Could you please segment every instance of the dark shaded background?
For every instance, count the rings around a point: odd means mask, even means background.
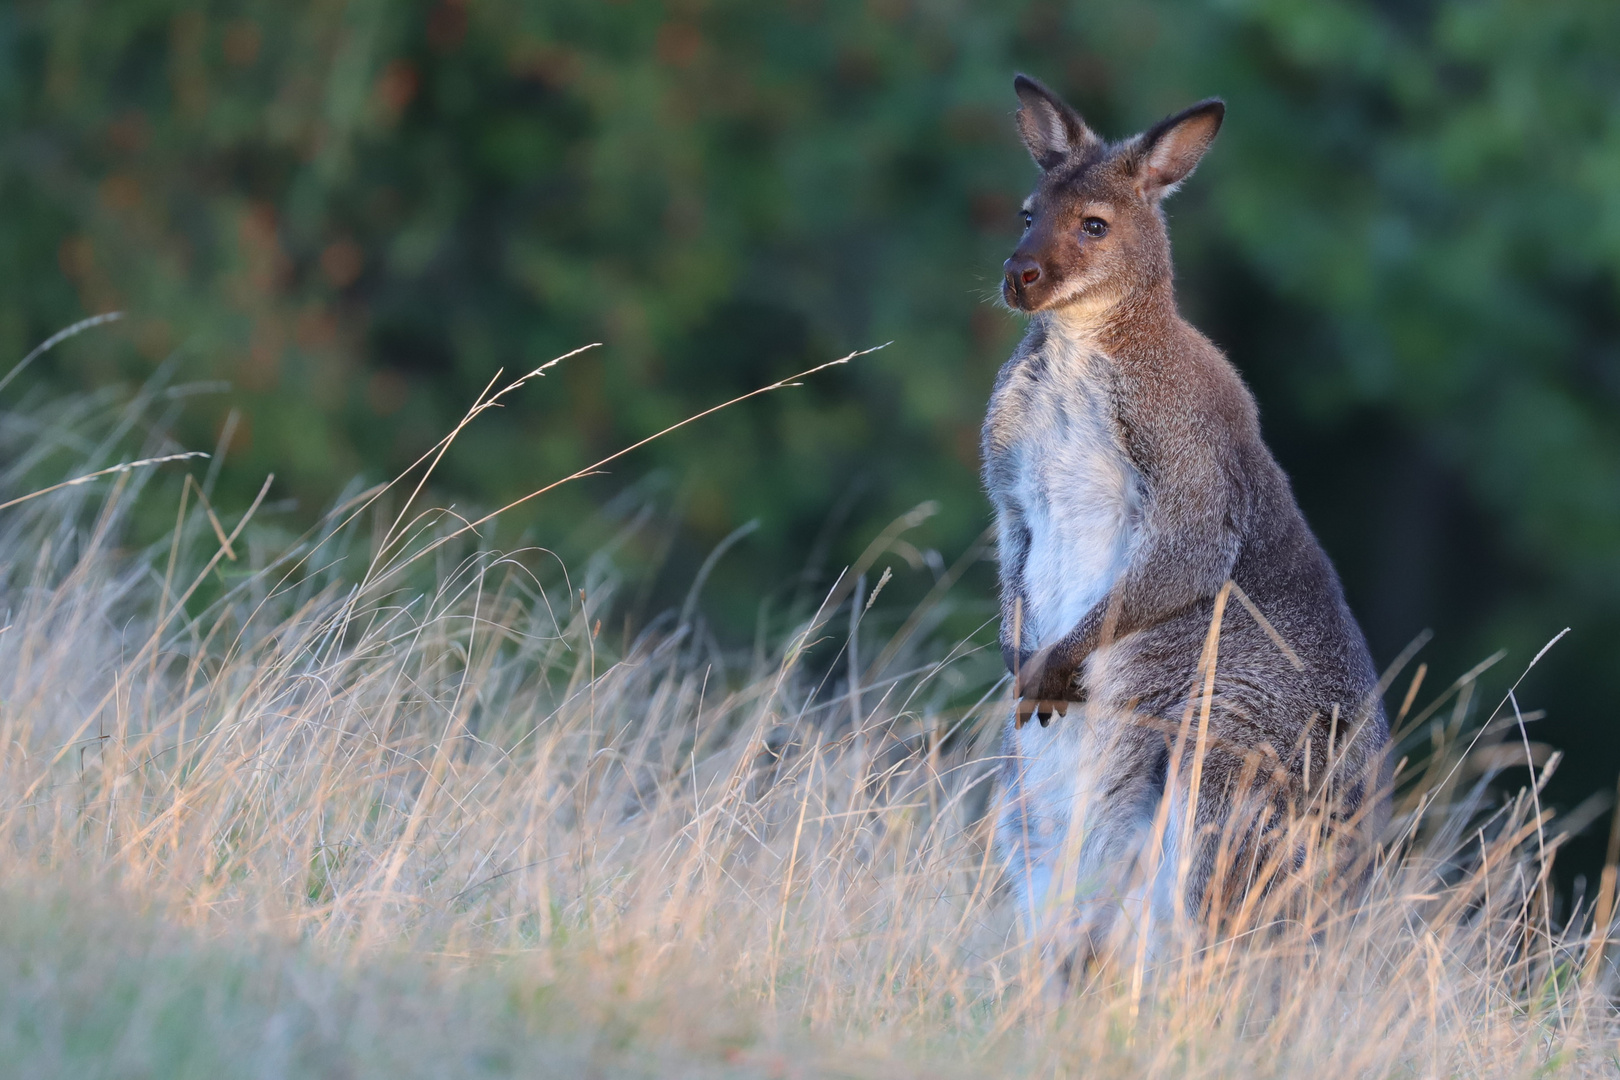
[[[988,511],[977,487],[977,428],[992,376],[1020,329],[991,299],[1033,169],[1012,134],[1010,74],[1025,69],[1067,93],[1099,130],[1117,137],[1210,93],[1229,100],[1227,125],[1201,172],[1170,205],[1184,307],[1233,357],[1258,393],[1266,428],[1384,663],[1427,626],[1436,686],[1503,646],[1492,700],[1548,637],[1574,628],[1524,685],[1521,703],[1550,710],[1537,735],[1571,751],[1551,790],[1564,805],[1614,780],[1620,747],[1613,716],[1620,545],[1620,6],[1608,0],[1225,0],[1219,3],[761,0],[279,0],[262,3],[17,1],[0,11],[0,356],[14,356],[82,314],[125,308],[118,346],[78,339],[29,375],[69,388],[141,381],[166,361],[183,377],[229,379],[230,389],[191,400],[179,422],[193,446],[212,446],[237,410],[219,494],[244,501],[269,470],[309,518],[357,473],[380,479],[405,465],[450,425],[498,367],[515,374],[589,340],[607,346],[574,360],[467,433],[439,478],[446,492],[486,504],[518,495],[718,400],[852,349],[892,340],[890,348],[656,443],[607,477],[559,493],[509,527],[547,541],[634,482],[672,524],[628,539],[620,557],[665,566],[646,611],[678,593],[712,545],[745,520],[762,524],[718,565],[705,594],[721,625],[748,636],[762,601],[791,589],[807,561],[839,567],[894,515],[931,498],[941,509],[913,538],[953,559],[984,527]],[[1600,830],[1573,854],[1590,861]]]

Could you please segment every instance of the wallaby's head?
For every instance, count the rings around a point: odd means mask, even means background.
[[[1003,296],[1008,306],[1028,312],[1080,305],[1099,310],[1140,290],[1168,281],[1172,272],[1168,238],[1160,202],[1190,174],[1215,137],[1224,116],[1225,104],[1217,98],[1203,101],[1165,119],[1134,138],[1110,145],[1091,131],[1077,112],[1036,80],[1018,74],[1013,85],[1020,100],[1017,122],[1022,139],[1041,171],[1040,181],[1023,206],[1025,232],[1004,268]]]

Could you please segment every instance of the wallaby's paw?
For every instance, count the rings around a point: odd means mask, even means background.
[[[1047,699],[1022,698],[1017,701],[1015,726],[1020,729],[1027,723],[1031,716],[1035,716],[1043,727],[1049,726],[1052,715],[1066,716],[1070,702],[1062,699],[1055,700]]]
[[[1054,710],[1065,716],[1069,702],[1082,700],[1084,695],[1075,685],[1077,670],[1066,658],[1055,655],[1054,650],[1050,646],[1033,654],[1021,668],[1016,684],[1016,694],[1020,701],[1019,728],[1032,713],[1046,726]]]

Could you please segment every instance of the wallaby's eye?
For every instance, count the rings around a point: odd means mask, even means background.
[[[1021,210],[1020,215],[1024,229],[1028,229],[1032,226],[1033,216],[1029,210]]]
[[[1081,222],[1081,230],[1088,238],[1100,238],[1106,235],[1108,231],[1108,222],[1096,217],[1088,217]]]

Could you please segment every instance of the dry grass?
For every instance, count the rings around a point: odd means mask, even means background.
[[[355,497],[302,540],[214,518],[187,487],[172,535],[148,551],[119,550],[144,472],[31,500],[0,518],[9,627],[0,637],[0,835],[7,866],[0,931],[0,1054],[21,1075],[677,1075],[1524,1076],[1620,1074],[1609,968],[1589,950],[1590,917],[1556,928],[1544,877],[1561,828],[1529,792],[1498,799],[1484,781],[1521,737],[1512,706],[1473,724],[1474,674],[1429,700],[1414,686],[1402,718],[1425,753],[1404,771],[1390,850],[1360,908],[1330,902],[1338,883],[1292,874],[1283,901],[1248,913],[1243,936],[1212,943],[1184,931],[1161,964],[1124,959],[1056,1002],[1037,952],[1023,943],[987,839],[996,726],[1008,703],[995,686],[971,703],[971,645],[939,645],[931,633],[950,578],[881,641],[850,618],[858,577],[882,564],[904,521],[790,635],[756,652],[749,670],[720,670],[688,612],[614,655],[598,621],[614,609],[614,579],[604,559],[574,581],[539,553],[495,554],[448,512],[376,514],[377,492]],[[55,445],[38,432],[95,428],[104,409],[4,418],[0,438],[19,449],[12,484]],[[58,438],[99,467],[112,443]]]

